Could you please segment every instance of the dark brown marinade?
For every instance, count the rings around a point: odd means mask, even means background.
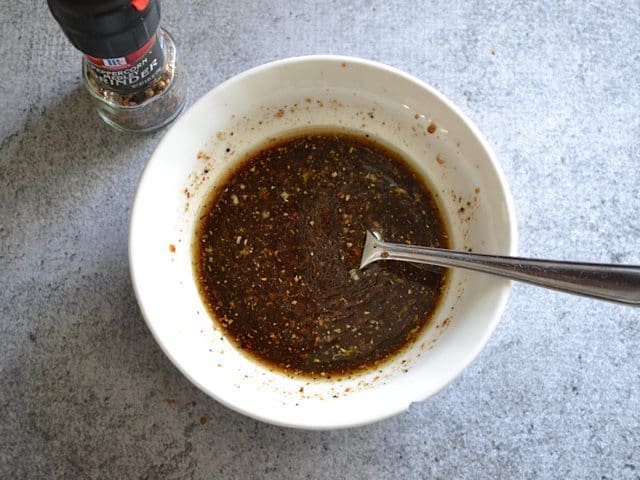
[[[296,135],[264,148],[249,156],[210,197],[202,209],[194,239],[194,264],[197,283],[202,299],[229,339],[255,359],[288,373],[316,377],[326,377],[349,374],[378,364],[412,342],[428,323],[446,286],[446,271],[398,262],[377,262],[363,271],[357,270],[366,229],[378,229],[388,241],[448,248],[445,225],[433,196],[425,184],[398,154],[362,135],[340,132],[310,132]]]

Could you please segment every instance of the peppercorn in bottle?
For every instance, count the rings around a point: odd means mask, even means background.
[[[48,0],[50,10],[73,45],[84,54],[82,64],[82,79],[96,109],[106,123],[119,130],[145,132],[161,128],[176,118],[184,107],[186,99],[186,85],[184,75],[178,62],[176,45],[168,32],[160,27],[160,4],[158,0]]]

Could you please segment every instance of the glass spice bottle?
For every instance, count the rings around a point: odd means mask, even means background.
[[[144,132],[153,131],[166,125],[178,116],[186,103],[186,84],[183,72],[178,60],[176,45],[168,32],[160,27],[160,4],[158,0],[47,0],[54,16],[73,45],[84,53],[82,64],[82,80],[98,113],[106,123],[119,130]]]

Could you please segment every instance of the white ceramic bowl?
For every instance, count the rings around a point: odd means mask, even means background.
[[[225,82],[204,96],[169,130],[151,158],[140,181],[131,217],[129,247],[131,275],[138,302],[151,332],[168,357],[191,382],[224,405],[252,417],[275,424],[310,429],[327,429],[365,424],[402,412],[413,402],[426,400],[452,381],[480,352],[501,316],[510,290],[509,281],[455,269],[451,274],[449,289],[432,322],[415,344],[379,368],[350,379],[315,381],[291,377],[268,370],[236,350],[212,321],[199,296],[192,273],[191,242],[199,207],[213,185],[251,148],[286,131],[309,126],[332,126],[366,131],[402,150],[437,192],[449,226],[452,248],[499,254],[515,254],[516,230],[511,196],[495,156],[476,127],[456,107],[428,85],[391,67],[361,59],[333,56],[312,56],[281,60],[249,70]],[[427,131],[432,121],[438,128],[434,134]]]

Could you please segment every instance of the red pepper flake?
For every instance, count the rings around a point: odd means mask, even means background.
[[[174,244],[169,244],[169,250],[171,253],[175,253],[176,252],[176,248]]]

